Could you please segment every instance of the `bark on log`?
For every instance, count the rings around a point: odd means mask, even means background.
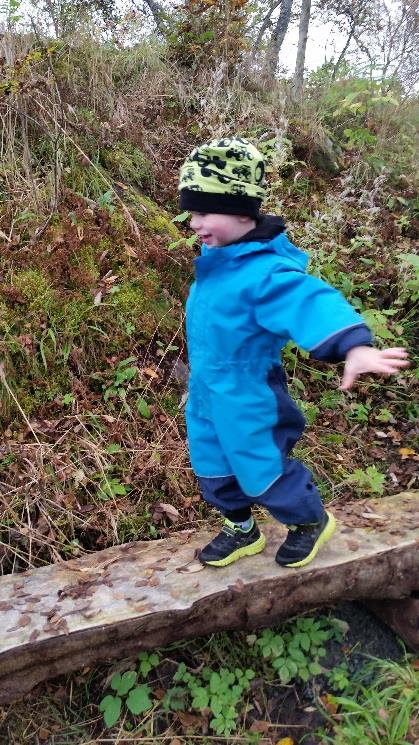
[[[9,702],[29,691],[39,682],[99,661],[126,656],[180,639],[228,629],[247,629],[272,625],[291,615],[341,599],[406,598],[419,589],[419,495],[418,491],[361,503],[336,511],[339,525],[336,535],[322,550],[314,562],[297,570],[280,568],[274,561],[275,552],[285,533],[283,526],[268,521],[263,527],[268,546],[263,553],[221,569],[204,568],[195,560],[196,551],[209,537],[209,533],[183,532],[165,540],[127,544],[75,560],[3,578],[0,583],[0,704]]]

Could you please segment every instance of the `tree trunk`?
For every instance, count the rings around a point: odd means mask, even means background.
[[[418,491],[404,493],[384,499],[359,501],[335,510],[338,520],[337,532],[311,564],[297,570],[282,568],[275,563],[275,552],[285,536],[285,528],[275,521],[263,524],[268,546],[263,553],[220,569],[204,568],[196,559],[196,552],[211,536],[188,531],[178,533],[169,539],[123,545],[81,558],[0,579],[0,705],[26,694],[39,682],[99,661],[124,657],[178,640],[223,630],[271,626],[292,615],[343,599],[364,599],[405,598],[419,591],[419,495]]]
[[[271,22],[271,18],[273,13],[276,9],[281,3],[281,0],[274,0],[264,17],[257,35],[256,41],[254,43],[251,56],[252,60],[254,60],[262,42],[263,37]]]
[[[303,0],[300,18],[299,29],[299,35],[296,62],[292,86],[292,96],[295,100],[301,98],[303,87],[305,58],[311,7],[311,0]]]
[[[286,33],[289,25],[291,14],[293,0],[282,0],[280,13],[267,48],[264,66],[265,72],[272,77],[275,75],[278,63],[278,56]]]

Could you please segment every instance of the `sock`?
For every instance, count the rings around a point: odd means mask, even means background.
[[[248,532],[253,526],[253,518],[251,515],[251,517],[244,521],[238,522],[239,521],[234,521],[234,525],[238,527],[244,532]]]

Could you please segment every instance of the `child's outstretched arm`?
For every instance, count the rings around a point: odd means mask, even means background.
[[[363,346],[355,346],[349,350],[346,356],[343,378],[340,386],[340,390],[349,390],[361,373],[374,373],[388,375],[397,373],[402,368],[409,366],[408,353],[405,348],[397,347],[380,350],[373,347]]]

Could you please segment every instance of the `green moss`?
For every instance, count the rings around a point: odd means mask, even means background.
[[[159,402],[163,409],[168,415],[172,417],[176,417],[179,413],[179,409],[180,395],[175,392],[166,392],[161,398]]]
[[[89,244],[81,246],[77,254],[73,257],[72,262],[75,265],[81,266],[85,269],[87,273],[91,275],[92,279],[95,280],[100,277],[100,271],[96,261],[96,257],[100,251],[106,250],[99,245],[94,246]]]
[[[145,508],[142,515],[121,515],[117,522],[117,530],[118,538],[121,543],[150,538],[150,515]]]
[[[34,414],[40,411],[57,397],[62,395],[70,389],[71,383],[68,371],[64,368],[46,371],[36,360],[32,360],[31,368],[33,372],[29,373],[23,368],[20,370],[16,367],[14,374],[18,376],[17,380],[12,380],[12,375],[9,376],[9,385],[13,388],[16,399],[27,416]],[[2,406],[0,410],[5,419],[18,411],[13,399],[9,397],[7,391],[2,391],[1,402]]]
[[[170,307],[167,302],[162,296],[157,274],[154,270],[148,270],[147,274],[139,279],[126,282],[120,286],[119,291],[111,296],[107,304],[113,308],[112,314],[120,330],[126,333],[127,325],[134,327],[133,333],[148,339],[152,336],[160,320]]]
[[[152,173],[150,162],[139,148],[127,142],[118,142],[110,148],[107,148],[100,151],[100,159],[102,164],[112,175],[114,179],[130,183],[142,189],[150,182]]]
[[[121,233],[125,233],[127,226],[127,219],[123,212],[117,209],[115,209],[112,214],[110,218],[110,223],[112,228],[116,231]]]
[[[179,240],[182,237],[177,228],[171,221],[171,217],[166,211],[159,207],[151,200],[143,195],[137,194],[130,192],[130,200],[137,206],[135,210],[135,216],[138,222],[142,224],[147,231],[167,236],[173,241]]]
[[[5,334],[10,331],[14,321],[14,319],[12,314],[8,307],[4,302],[0,301],[0,330],[1,334]]]
[[[55,307],[53,313],[50,317],[51,324],[58,332],[66,337],[76,337],[77,335],[86,331],[86,324],[94,318],[96,309],[90,296],[80,296],[80,298],[72,298]]]
[[[54,303],[54,298],[55,294],[50,281],[40,270],[31,269],[16,272],[12,278],[12,284],[21,294],[27,302],[27,308],[30,310],[43,310],[47,311]]]

